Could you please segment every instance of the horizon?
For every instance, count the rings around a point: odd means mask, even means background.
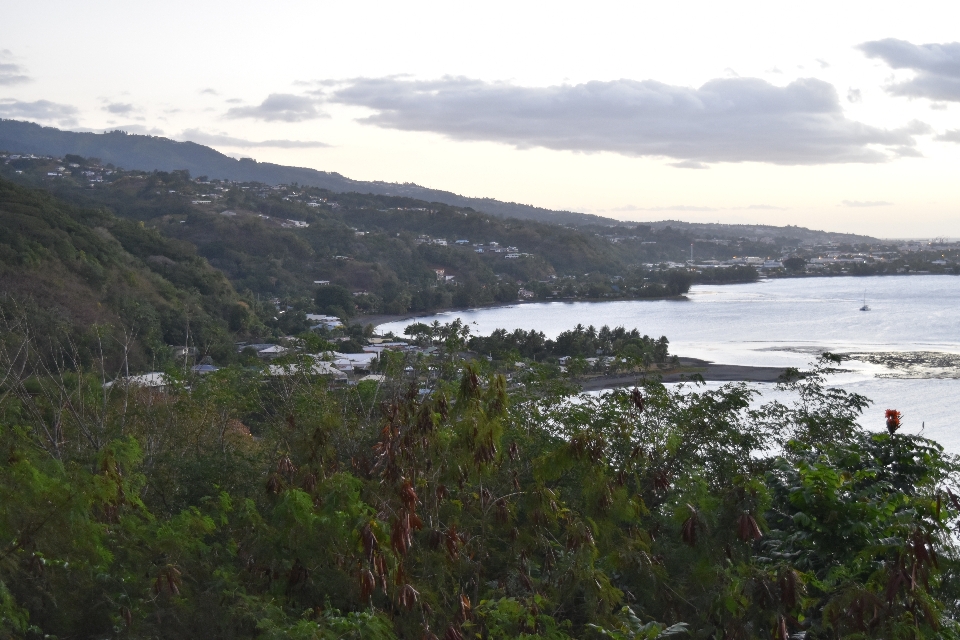
[[[754,3],[651,8],[604,2],[588,14],[545,15],[533,7],[485,6],[482,10],[425,3],[402,8],[386,4],[338,7],[286,1],[267,10],[249,3],[174,3],[162,14],[112,1],[90,7],[15,5],[0,28],[0,117],[76,131],[122,130],[207,145],[230,156],[339,173],[354,180],[416,184],[470,196],[599,215],[634,223],[676,218],[688,223],[789,225],[898,240],[960,237],[959,199],[952,170],[960,158],[960,45],[951,31],[960,7],[927,1],[907,16],[864,1],[837,7],[820,2],[797,10]]]

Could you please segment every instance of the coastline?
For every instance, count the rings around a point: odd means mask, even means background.
[[[504,308],[526,305],[555,303],[559,302],[568,303],[604,303],[608,302],[637,301],[689,300],[685,294],[652,298],[620,299],[615,300],[593,299],[565,299],[543,300],[519,300],[507,303],[492,303],[488,305],[481,305],[466,307],[452,307],[420,312],[409,312],[402,314],[380,314],[354,317],[350,319],[350,324],[359,324],[363,326],[373,324],[375,329],[381,325],[396,322],[415,319],[419,317],[432,316],[445,313]]]
[[[662,381],[666,383],[679,382],[695,374],[701,375],[705,381],[730,382],[776,382],[785,371],[785,368],[721,364],[696,358],[680,357],[680,367],[662,374]],[[641,377],[635,374],[623,374],[621,375],[603,375],[586,378],[580,382],[583,391],[597,391],[635,385]]]
[[[372,324],[376,327],[383,324],[452,312],[513,307],[521,305],[561,302],[570,303],[595,303],[637,301],[689,300],[686,293],[681,295],[646,298],[590,299],[585,298],[571,299],[522,300],[506,303],[496,303],[466,307],[451,307],[419,312],[408,312],[401,314],[377,314],[352,318],[349,323],[363,325]],[[850,278],[870,278],[916,276],[952,276],[956,277],[960,274],[943,272],[935,273],[920,271],[893,274],[889,273],[861,274],[809,274],[811,273],[770,276],[762,275],[754,282],[695,283],[692,285],[715,285],[720,286],[729,285],[752,284],[782,280],[790,280]]]
[[[661,374],[663,382],[668,383],[680,382],[695,374],[701,375],[705,381],[734,382],[776,382],[784,372],[785,368],[724,364],[691,357],[679,357],[679,367],[668,370]],[[543,303],[548,301],[518,301],[506,304],[498,303],[485,306],[462,308],[454,307],[416,314],[385,314],[357,317],[351,322],[364,325],[373,324],[375,329],[382,325],[394,322],[414,319],[423,315],[436,315],[442,313],[480,309],[504,308],[522,305]],[[635,374],[592,375],[580,381],[583,391],[596,391],[636,385],[641,376]],[[677,299],[687,299],[685,295],[651,299],[652,300]],[[605,302],[600,300],[578,300],[573,302]]]

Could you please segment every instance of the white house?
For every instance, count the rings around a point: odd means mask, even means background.
[[[330,362],[316,361],[308,365],[295,364],[275,365],[270,365],[268,368],[269,375],[275,377],[285,377],[303,374],[304,375],[329,376],[339,380],[345,380],[347,376]]]
[[[145,374],[120,378],[116,380],[108,382],[103,387],[110,388],[116,384],[120,385],[162,389],[170,383],[165,373],[161,372],[152,372]]]
[[[344,326],[340,319],[335,316],[316,314],[306,314],[306,319],[317,324],[311,325],[311,329],[324,328],[329,330],[343,327]]]

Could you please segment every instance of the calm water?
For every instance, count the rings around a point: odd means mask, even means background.
[[[933,352],[960,354],[960,276],[931,276],[783,279],[744,285],[695,286],[685,300],[552,303],[527,304],[440,314],[380,326],[378,330],[399,333],[412,321],[448,322],[458,317],[470,324],[475,333],[486,334],[495,329],[537,329],[551,337],[578,324],[634,327],[651,336],[667,335],[673,353],[729,364],[804,367],[819,351],[852,352]],[[844,366],[852,371],[835,377],[836,385],[865,395],[876,401],[863,417],[864,426],[881,428],[886,407],[902,410],[909,431],[918,432],[925,423],[924,434],[937,440],[954,453],[960,453],[960,379],[944,377],[958,373],[915,366],[908,372],[880,365],[851,361]],[[871,310],[860,312],[864,297]],[[887,379],[890,374],[913,378]]]

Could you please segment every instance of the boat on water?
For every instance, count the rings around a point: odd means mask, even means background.
[[[864,290],[863,302],[862,306],[858,309],[861,311],[871,311],[870,307],[866,304],[865,296],[865,292]]]

